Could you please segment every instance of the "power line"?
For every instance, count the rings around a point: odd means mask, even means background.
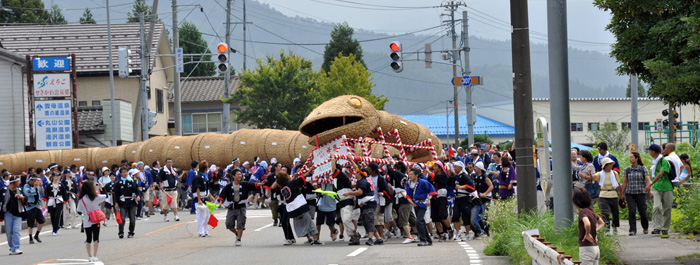
[[[325,2],[318,0],[310,0],[310,1],[334,6],[350,8],[367,10],[380,11],[405,11],[409,9],[415,9],[434,8],[432,7],[427,7],[407,8],[398,8],[394,7],[386,8],[386,5],[384,8],[376,7],[368,7],[356,6]],[[374,5],[367,4],[363,4],[368,6],[372,6]],[[351,2],[349,1],[339,1],[342,2]]]
[[[288,41],[287,45],[295,45],[300,47],[317,54],[319,55],[323,55],[323,53],[318,52],[311,49],[300,44],[295,43],[290,40],[283,37],[264,28],[263,28],[256,24],[253,24],[253,27],[254,26],[261,29],[266,32],[284,40]]]
[[[440,6],[395,6],[377,5],[373,4],[361,3],[345,0],[335,0],[335,1],[348,3],[353,4],[369,6],[376,7],[386,8],[405,9],[423,9],[436,8]]]

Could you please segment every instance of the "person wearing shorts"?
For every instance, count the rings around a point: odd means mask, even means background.
[[[263,186],[257,182],[247,181],[242,181],[243,176],[241,170],[237,169],[233,169],[231,173],[233,176],[233,182],[226,185],[221,192],[218,200],[227,208],[227,215],[225,224],[227,229],[236,234],[235,246],[241,246],[241,241],[247,218],[246,213],[247,195],[253,190],[260,189],[258,188]]]
[[[330,236],[333,242],[337,239],[338,230],[335,228],[336,210],[336,202],[335,198],[321,193],[318,204],[317,210],[316,223],[316,228],[320,233],[322,225],[325,224],[329,227],[330,232]],[[320,188],[325,191],[333,191],[332,178],[323,178],[318,181],[322,182],[326,181],[326,183],[319,183]]]
[[[157,179],[161,182],[157,183],[157,184],[161,190],[161,198],[159,199],[161,209],[164,215],[164,221],[167,222],[169,221],[168,216],[168,209],[171,209],[174,215],[175,221],[179,221],[178,212],[178,191],[177,180],[178,176],[173,167],[173,162],[171,158],[167,158],[166,163],[162,170],[161,170]],[[168,204],[168,197],[172,198]]]
[[[31,174],[27,183],[25,184],[23,190],[24,197],[26,198],[26,217],[29,236],[29,244],[34,244],[34,240],[42,244],[42,241],[38,238],[45,222],[45,219],[42,212],[42,203],[41,199],[44,198],[43,186],[39,183],[37,175]],[[37,227],[36,233],[33,235],[33,228]]]
[[[346,192],[341,195],[346,196],[355,196],[357,199],[357,206],[360,210],[360,216],[359,218],[362,222],[365,229],[369,236],[366,244],[370,246],[374,245],[373,237],[374,237],[377,231],[375,225],[375,212],[377,207],[377,203],[374,199],[374,185],[371,184],[368,170],[364,169],[361,170],[355,166],[358,178],[356,185],[356,190],[351,192]],[[383,240],[379,237],[377,241]],[[357,239],[359,242],[359,237]]]

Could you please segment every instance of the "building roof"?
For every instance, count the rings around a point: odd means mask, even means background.
[[[0,57],[5,58],[5,59],[16,63],[21,64],[25,63],[25,58],[9,50],[2,48],[0,48]]]
[[[183,103],[190,102],[212,102],[216,101],[221,102],[221,97],[224,93],[224,76],[215,76],[213,77],[191,77],[182,80],[180,84],[181,92],[181,100]],[[229,89],[229,93],[233,94],[238,86],[239,82],[239,76],[232,76],[231,79]],[[168,102],[174,102],[171,97]],[[172,88],[172,83],[170,83],[168,87]]]
[[[105,125],[103,121],[103,106],[78,106],[78,124],[79,132],[101,132],[105,130]]]
[[[570,101],[631,101],[631,98],[623,97],[616,97],[612,98],[570,98]],[[656,97],[638,97],[638,101],[657,101],[661,100],[660,98]],[[551,99],[547,98],[533,98],[533,101],[548,101]]]
[[[399,116],[412,122],[418,123],[423,125],[432,131],[436,135],[441,138],[454,136],[454,115],[447,116],[443,114],[433,114],[431,115],[399,115]],[[501,122],[478,115],[474,130],[475,135],[485,133],[492,137],[511,137],[515,136],[514,127]],[[459,127],[460,137],[468,135],[467,127],[466,114],[462,115],[459,115]],[[449,130],[445,127],[449,124]]]
[[[6,26],[0,27],[0,47],[4,48],[22,56],[29,54],[33,56],[62,56],[75,53],[77,73],[98,72],[109,72],[108,50],[109,51],[107,28],[107,24],[65,24],[63,25],[39,25],[17,26]],[[140,71],[140,56],[135,51],[140,48],[139,23],[123,23],[119,24],[111,24],[112,42],[112,51],[114,70],[118,70],[118,47],[131,47],[133,52],[129,57],[132,63],[130,67],[136,71]],[[163,29],[163,23],[156,23],[152,41],[151,54],[156,54]]]

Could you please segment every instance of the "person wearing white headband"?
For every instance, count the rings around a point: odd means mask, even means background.
[[[20,178],[17,176],[11,176],[9,179],[9,185],[0,190],[0,200],[1,212],[5,214],[2,217],[4,221],[8,245],[10,248],[10,255],[19,255],[23,253],[20,249],[20,238],[22,226],[22,216],[25,212],[25,208],[21,201],[25,200],[20,187]]]

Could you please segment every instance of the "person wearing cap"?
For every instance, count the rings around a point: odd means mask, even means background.
[[[196,214],[198,229],[198,235],[201,237],[209,237],[209,229],[208,220],[210,216],[210,212],[206,205],[206,201],[214,201],[214,199],[209,192],[208,181],[206,173],[209,168],[209,166],[206,160],[202,160],[199,164],[198,172],[192,183],[192,190],[194,198],[196,202]]]
[[[20,238],[22,226],[22,218],[25,214],[27,212],[23,203],[25,199],[23,195],[22,190],[19,186],[21,179],[17,176],[11,176],[8,180],[8,185],[0,190],[0,217],[5,224],[5,231],[10,255],[19,255],[23,253],[20,249]]]
[[[490,235],[488,227],[482,215],[487,210],[487,204],[490,200],[490,196],[493,189],[493,185],[490,180],[485,174],[484,162],[477,162],[475,165],[475,172],[472,176],[474,183],[475,192],[472,195],[471,211],[470,215],[472,230],[475,232],[474,239],[478,238],[484,231],[488,235]]]
[[[143,214],[145,213],[146,217],[150,217],[150,215],[153,215],[153,206],[152,202],[153,198],[153,178],[150,171],[145,169],[145,165],[143,161],[136,162],[136,168],[138,172],[134,177],[141,192],[143,196],[138,206],[137,213],[137,218],[143,218]]]
[[[292,164],[292,169],[291,174],[295,174],[300,168],[301,170],[302,164],[301,159],[297,157],[298,158],[294,158]]]
[[[479,150],[475,148],[476,149],[472,149],[469,153],[471,161],[469,162],[475,163],[480,161],[483,162],[483,160],[480,156]]]
[[[471,212],[472,194],[474,190],[474,179],[464,170],[465,166],[461,161],[458,161],[453,164],[456,175],[454,183],[454,187],[456,192],[455,206],[451,220],[455,230],[455,240],[461,241],[469,239],[469,233],[471,225]],[[465,223],[465,234],[461,234],[461,224]]]
[[[491,194],[492,198],[498,198],[498,185],[499,187],[498,178],[499,178],[502,167],[501,162],[502,156],[500,152],[494,152],[492,156],[492,160],[487,169],[486,172],[487,177],[490,179],[494,187],[494,188]]]
[[[676,147],[674,143],[666,143],[662,145],[662,154],[664,158],[668,160],[672,167],[674,167],[676,175],[671,181],[674,189],[680,189],[680,176],[682,172],[683,163],[679,156],[675,152]],[[677,207],[677,203],[674,197],[673,207]]]
[[[650,183],[646,185],[645,192],[652,190],[653,198],[653,210],[652,219],[654,226],[653,234],[660,234],[662,238],[668,238],[668,229],[670,228],[672,208],[673,198],[673,186],[669,177],[671,166],[667,159],[663,157],[661,147],[655,144],[651,144],[647,149],[649,154],[653,159],[651,169],[653,178]]]
[[[413,207],[416,214],[417,225],[418,234],[420,242],[419,242],[418,246],[428,246],[432,245],[432,240],[430,237],[425,218],[426,213],[431,204],[431,197],[437,195],[433,185],[432,185],[426,180],[418,178],[421,173],[419,169],[412,168],[408,174],[409,180],[406,184],[405,188],[407,192],[406,198]]]
[[[76,207],[76,202],[79,186],[77,182],[77,179],[73,178],[72,172],[68,169],[64,169],[62,176],[62,183],[66,188],[67,192],[68,190],[69,198],[65,204],[65,210],[63,214],[63,220],[62,224],[63,228],[68,230],[72,228],[76,230],[79,226],[79,222]]]
[[[431,218],[435,224],[440,243],[441,242],[446,241],[448,232],[451,228],[448,218],[447,195],[447,188],[448,178],[444,170],[444,166],[442,162],[438,160],[432,165],[432,171],[428,178],[435,188],[437,192],[436,196],[432,198],[431,205]]]
[[[615,163],[611,158],[607,157],[602,160],[601,165],[603,166],[603,170],[592,175],[594,180],[598,182],[600,187],[599,203],[599,207],[603,216],[603,219],[608,230],[614,234],[617,234],[617,229],[619,226],[619,216],[618,199],[623,192],[622,188],[619,184],[618,172],[613,170],[613,167]],[[611,223],[610,217],[611,213],[613,218]]]
[[[100,208],[103,212],[105,214],[106,220],[104,223],[105,226],[108,226],[107,221],[111,220],[111,215],[113,214],[114,202],[114,192],[116,181],[116,174],[110,171],[108,168],[104,167],[103,170],[103,176],[99,178],[101,180],[98,184],[101,194],[106,194],[107,198],[104,202],[100,204]],[[108,180],[104,180],[105,176]],[[105,184],[103,184],[107,181],[110,181]]]
[[[119,225],[119,230],[118,235],[120,239],[124,237],[124,228],[127,217],[129,220],[129,229],[128,238],[132,238],[134,235],[137,205],[141,200],[141,192],[134,178],[138,176],[139,171],[136,169],[132,169],[127,172],[127,168],[120,168],[121,181],[117,182],[115,187],[113,200],[116,200],[115,209],[121,214],[122,221]]]
[[[161,190],[163,191],[159,200],[161,209],[164,215],[164,221],[167,222],[169,221],[168,216],[168,212],[169,208],[173,212],[175,221],[179,221],[178,212],[178,203],[177,178],[177,174],[173,166],[173,161],[170,157],[165,160],[165,165],[159,173],[159,177],[157,178],[161,181],[158,184]],[[172,199],[168,203],[168,195]]]
[[[599,154],[594,157],[593,161],[592,161],[595,168],[596,172],[599,172],[603,170],[603,164],[602,162],[604,158],[609,158],[614,161],[613,170],[618,172],[620,172],[618,160],[615,156],[608,151],[608,146],[606,142],[599,142],[601,143],[597,144],[597,148],[599,152]]]
[[[25,198],[27,210],[26,215],[27,224],[29,235],[29,243],[34,245],[34,240],[40,243],[43,243],[39,238],[39,234],[43,227],[45,222],[45,219],[42,212],[42,200],[44,197],[44,191],[42,186],[36,175],[30,174],[28,182],[24,185],[23,194]],[[33,234],[33,227],[37,227],[36,234]]]
[[[64,206],[62,205],[69,200],[69,193],[66,186],[61,182],[60,175],[59,171],[51,171],[51,175],[49,183],[45,189],[45,194],[47,198],[47,206],[49,214],[51,218],[52,228],[52,232],[53,236],[57,236],[61,227]]]

